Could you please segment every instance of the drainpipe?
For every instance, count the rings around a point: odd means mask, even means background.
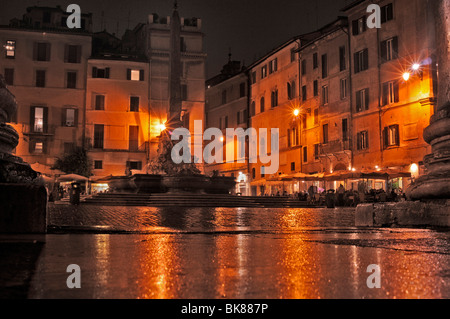
[[[350,160],[350,164],[353,169],[354,165],[354,156],[353,143],[352,136],[354,136],[353,131],[353,98],[352,67],[353,69],[352,60],[351,39],[350,28],[350,24],[347,17],[347,25],[348,23],[347,29],[341,27],[342,31],[347,34],[348,50],[348,60],[349,74],[348,78],[349,82],[349,95],[350,113],[350,117],[348,123],[348,141],[351,154]]]

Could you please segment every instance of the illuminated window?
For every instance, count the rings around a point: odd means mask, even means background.
[[[12,40],[7,40],[6,43],[5,47],[6,51],[6,58],[14,59],[15,57],[16,42]]]
[[[30,124],[32,132],[37,133],[45,133],[46,131],[48,112],[46,107],[31,106],[30,110],[31,115],[30,113],[31,122]]]
[[[34,153],[43,153],[43,142],[36,142],[35,144]]]
[[[144,81],[144,70],[138,69],[127,69],[127,80],[136,81]]]
[[[68,108],[66,109],[65,110],[65,116],[63,124],[63,126],[69,127],[73,127],[76,126],[77,122],[76,120],[77,114],[77,110],[72,108]]]
[[[45,141],[41,140],[32,139],[29,143],[29,152],[32,154],[42,154],[46,153],[46,146],[47,146]]]
[[[261,79],[265,79],[263,78],[267,77],[267,65],[264,65],[261,69]]]
[[[382,102],[383,106],[399,102],[399,85],[398,81],[390,81],[392,82],[387,82],[383,84],[383,91]]]
[[[369,90],[367,87],[366,89],[360,90],[356,92],[356,112],[361,112],[369,109]]]

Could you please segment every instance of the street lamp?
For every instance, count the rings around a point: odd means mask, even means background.
[[[293,112],[294,116],[296,116],[296,117],[300,114],[300,110],[299,109],[295,109]]]
[[[402,76],[405,81],[408,81],[410,77],[410,73],[408,72],[404,72]]]

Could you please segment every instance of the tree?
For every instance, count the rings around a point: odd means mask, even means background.
[[[87,177],[91,176],[92,166],[92,161],[89,157],[86,150],[80,147],[74,149],[71,153],[66,154],[61,158],[57,158],[56,162],[53,168],[58,169],[65,172],[69,174],[76,174]]]

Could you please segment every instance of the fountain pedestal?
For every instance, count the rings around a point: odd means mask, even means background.
[[[43,183],[36,172],[26,163],[20,158],[11,154],[13,149],[18,145],[19,136],[14,128],[6,123],[17,110],[17,104],[14,97],[7,88],[2,76],[0,74],[0,233],[45,233],[47,224],[47,192]]]

